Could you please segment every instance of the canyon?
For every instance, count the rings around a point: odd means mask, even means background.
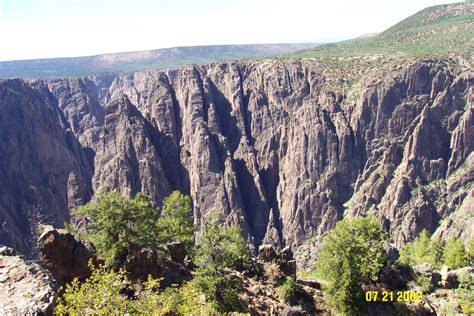
[[[445,238],[455,236],[465,240],[473,237],[474,179],[474,120],[473,116],[474,76],[469,60],[462,58],[406,58],[361,57],[357,58],[334,58],[331,64],[315,59],[223,62],[206,65],[124,74],[41,80],[5,79],[0,82],[0,243],[24,252],[29,252],[35,223],[52,224],[60,227],[71,220],[71,210],[87,202],[97,193],[116,190],[128,196],[145,191],[158,206],[173,189],[189,194],[192,200],[195,224],[202,229],[207,216],[215,210],[223,212],[222,222],[240,225],[253,251],[263,244],[294,248],[302,265],[311,261],[321,239],[341,219],[347,216],[375,216],[397,247],[413,239],[423,229]]]

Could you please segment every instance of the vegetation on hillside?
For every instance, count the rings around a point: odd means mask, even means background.
[[[107,54],[92,56],[65,58],[55,58],[30,60],[4,61],[0,62],[0,77],[7,78],[11,77],[44,78],[68,77],[143,71],[158,69],[180,67],[195,64],[205,64],[222,61],[230,61],[249,58],[262,58],[297,51],[316,46],[316,44],[253,44],[248,45],[222,45],[178,47],[146,51]]]
[[[104,266],[96,267],[91,263],[92,274],[85,282],[81,283],[76,279],[71,283],[67,284],[55,307],[55,315],[110,315],[114,314],[143,315],[167,315],[174,314],[181,315],[202,314],[209,315],[216,312],[211,303],[201,299],[202,294],[192,282],[188,282],[179,288],[169,288],[163,291],[159,289],[159,280],[150,279],[143,285],[144,289],[136,299],[130,299],[123,291],[131,286],[127,279],[124,270],[115,271]]]
[[[472,34],[474,27],[474,3],[457,3],[453,4],[429,7],[409,17],[383,32],[375,36],[367,38],[359,38],[332,44],[325,44],[318,47],[287,55],[290,58],[337,58],[379,56],[404,57],[409,56],[434,57],[444,57],[454,54],[468,56],[472,56],[474,41]]]
[[[443,243],[439,237],[431,238],[426,230],[423,230],[414,241],[403,246],[400,250],[400,257],[399,261],[403,264],[414,265],[429,263],[439,270],[443,264],[444,264],[453,269],[461,268],[468,265],[471,259],[470,258],[469,249],[468,251],[458,238],[452,238]]]

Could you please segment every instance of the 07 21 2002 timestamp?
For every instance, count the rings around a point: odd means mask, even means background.
[[[376,291],[365,291],[365,298],[367,302],[373,302],[377,301],[388,302],[418,302],[422,300],[422,291],[380,291],[382,292]]]

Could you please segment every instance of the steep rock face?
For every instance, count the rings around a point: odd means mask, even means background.
[[[55,109],[49,116],[63,125],[49,140],[58,146],[62,144],[60,133],[68,134],[73,141],[64,154],[55,156],[65,181],[55,192],[61,192],[62,205],[49,206],[48,211],[57,213],[67,219],[69,209],[88,200],[91,192],[117,190],[129,196],[141,190],[151,195],[158,205],[171,190],[179,189],[192,197],[195,223],[203,228],[209,213],[218,210],[223,212],[222,222],[240,224],[253,249],[264,243],[299,247],[311,237],[324,235],[342,216],[372,214],[379,218],[384,228],[392,234],[399,246],[425,228],[434,233],[442,219],[467,210],[459,207],[472,192],[473,166],[470,156],[473,148],[472,88],[473,74],[454,61],[406,61],[401,65],[388,61],[361,72],[349,65],[338,68],[309,60],[297,61],[271,61],[240,63],[222,63],[193,68],[121,75],[30,82],[4,81],[0,85],[4,93],[37,96],[38,110]],[[11,219],[19,213],[19,206],[7,204],[0,213],[16,231],[12,236],[22,236],[26,233]],[[32,100],[20,99],[15,101],[25,112],[24,120],[29,122],[39,119],[30,115]],[[453,235],[467,236],[466,230],[446,224]],[[20,201],[25,198],[13,191],[1,196]],[[2,114],[13,103],[2,97]],[[45,177],[51,170],[34,170],[33,174]],[[0,131],[7,130],[10,122],[2,121]],[[9,244],[20,245],[20,240],[8,240]],[[33,139],[39,136],[26,133]],[[13,164],[8,160],[5,169]]]
[[[68,122],[64,119],[63,114],[49,98],[40,91],[20,80],[9,80],[0,83],[0,195],[0,239],[2,243],[15,246],[19,251],[26,251],[30,245],[27,239],[31,222],[44,221],[60,225],[69,220],[69,212],[68,195],[75,198],[78,203],[83,203],[90,198],[92,190],[83,183],[90,182],[92,171],[86,152],[68,127]]]

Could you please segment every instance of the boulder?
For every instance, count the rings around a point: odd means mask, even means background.
[[[275,249],[272,245],[262,245],[259,247],[258,256],[258,260],[260,260],[266,262],[270,262],[275,261],[278,259],[278,255]]]
[[[432,272],[433,274],[434,269],[433,265],[426,263],[424,264],[414,265],[412,268],[413,271],[416,276],[422,275],[427,276],[431,276]]]
[[[93,245],[79,241],[69,232],[63,229],[56,229],[48,225],[42,227],[42,232],[38,239],[38,247],[41,253],[40,260],[44,267],[49,270],[56,281],[61,286],[77,278],[82,281],[89,277],[91,273],[89,266],[90,259],[97,264],[97,259],[94,253]]]
[[[288,247],[283,248],[280,253],[280,258],[283,260],[289,261],[294,260],[294,256],[292,251],[290,247],[286,246]]]
[[[448,289],[453,289],[457,287],[458,283],[457,276],[450,268],[445,265],[444,264],[441,270],[441,284],[443,288]]]
[[[280,269],[285,276],[289,276],[294,277],[296,276],[296,261],[294,260],[290,260],[288,261],[284,260],[280,260],[279,265]]]
[[[129,248],[129,249],[123,265],[129,279],[133,282],[137,281],[142,282],[147,280],[149,275],[156,279],[161,279],[160,284],[162,288],[168,287],[176,284],[180,284],[183,282],[192,278],[191,272],[183,265],[158,254],[157,251],[149,247],[141,247],[134,245]]]
[[[1,246],[0,249],[0,315],[53,315],[53,310],[57,287],[55,282],[49,271],[34,262],[27,260],[22,256],[18,255],[13,249]]]

